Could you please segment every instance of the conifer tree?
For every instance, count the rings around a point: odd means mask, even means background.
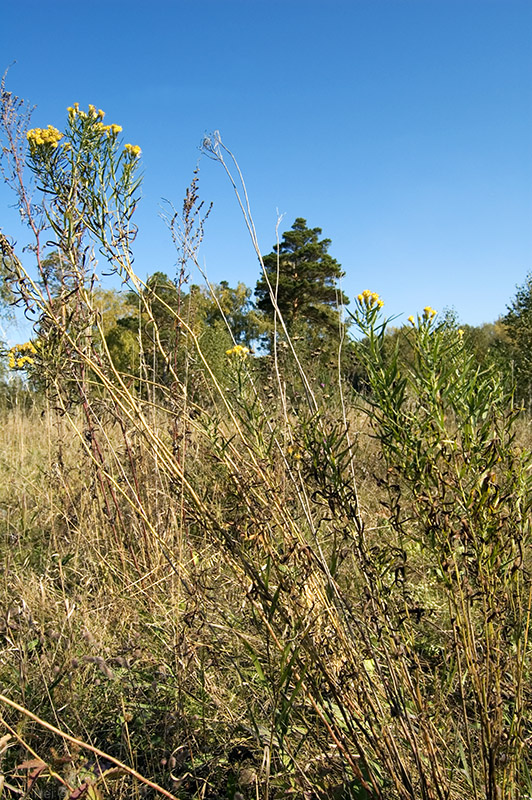
[[[339,322],[339,307],[348,303],[348,298],[338,287],[338,282],[344,275],[340,264],[327,252],[332,240],[319,238],[322,232],[321,228],[308,228],[305,218],[297,218],[289,231],[283,233],[282,241],[263,259],[267,276],[288,331],[292,335],[296,334],[315,341],[338,338]],[[274,315],[274,306],[266,279],[264,275],[258,280],[255,290],[258,308],[273,321]]]

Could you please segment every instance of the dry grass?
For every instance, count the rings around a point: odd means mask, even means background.
[[[210,363],[197,330],[177,304],[145,285],[133,271],[131,253],[136,230],[132,220],[140,187],[136,157],[100,127],[97,112],[69,111],[67,149],[26,148],[27,115],[19,98],[1,93],[7,175],[34,234],[37,271],[27,271],[7,238],[0,233],[1,255],[15,282],[18,300],[39,317],[31,371],[35,401],[4,411],[0,548],[6,567],[0,593],[1,775],[5,796],[47,796],[60,790],[69,800],[153,796],[242,800],[300,797],[306,800],[523,800],[532,794],[530,743],[532,583],[530,557],[532,487],[530,451],[515,436],[516,416],[503,379],[494,369],[479,369],[454,326],[435,322],[430,308],[414,322],[407,361],[389,345],[376,293],[360,294],[354,315],[364,338],[359,347],[370,393],[365,407],[332,366],[328,393],[321,392],[313,361],[300,355],[271,294],[279,337],[271,358],[253,358],[234,348],[222,365]],[[120,369],[109,350],[94,292],[95,249],[138,297],[138,361]],[[207,152],[225,168],[238,197],[257,256],[260,252],[239,167],[218,136],[204,141]],[[195,263],[203,225],[195,180],[184,206],[180,264]],[[46,218],[30,202],[25,182],[26,158],[47,194]],[[41,253],[50,236],[57,244],[61,281],[52,287]]]

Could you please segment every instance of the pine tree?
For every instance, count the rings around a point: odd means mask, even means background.
[[[329,338],[337,339],[339,328],[339,307],[348,303],[348,298],[338,287],[338,281],[344,276],[339,263],[327,253],[332,240],[319,238],[322,232],[320,228],[308,228],[305,218],[297,218],[290,231],[283,233],[282,241],[274,247],[274,251],[264,257],[265,270],[279,309],[289,333],[298,335],[313,341],[323,341]],[[264,275],[258,280],[255,290],[258,308],[273,321],[274,307],[267,282]]]

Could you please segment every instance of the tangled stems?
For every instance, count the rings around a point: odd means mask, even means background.
[[[364,337],[359,349],[370,389],[369,412],[375,437],[380,442],[387,465],[386,482],[390,496],[390,526],[403,538],[405,575],[415,552],[423,554],[424,570],[448,608],[446,672],[456,671],[463,715],[455,723],[457,737],[467,742],[468,762],[465,766],[475,798],[478,786],[484,786],[487,800],[516,797],[526,731],[522,688],[528,668],[524,657],[515,658],[515,652],[525,653],[529,634],[531,583],[525,555],[531,536],[528,514],[531,504],[530,453],[514,447],[516,414],[510,394],[497,370],[479,366],[464,344],[462,332],[447,322],[435,322],[436,312],[428,305],[420,316],[408,318],[412,327],[391,348],[386,339],[387,321],[380,321],[380,308],[372,293],[360,295],[354,317]],[[475,757],[471,731],[478,735],[478,752]],[[403,537],[407,530],[410,542]]]

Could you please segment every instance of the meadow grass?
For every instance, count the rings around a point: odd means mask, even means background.
[[[36,396],[34,406],[3,411],[2,549],[6,567],[1,600],[4,647],[1,668],[3,693],[44,720],[154,779],[175,797],[333,797],[424,797],[485,796],[488,773],[482,771],[479,711],[471,682],[480,657],[473,661],[467,647],[481,647],[483,614],[473,606],[463,609],[464,621],[477,629],[471,640],[459,641],[446,588],[435,576],[434,554],[421,544],[422,519],[416,516],[406,479],[385,460],[363,401],[344,418],[340,402],[329,397],[318,414],[287,400],[263,406],[239,374],[230,376],[219,404],[176,419],[175,403],[131,400],[140,418],[127,409],[127,427],[99,390],[92,404],[91,430],[82,407],[61,408]],[[95,767],[101,761],[6,707],[2,713],[12,746],[4,755],[5,780],[17,788],[33,769],[36,792],[65,780],[72,795],[80,788],[115,797],[155,791],[123,774],[110,789]],[[529,696],[527,607],[520,630],[503,634],[515,643],[513,653],[493,678],[509,692],[509,660],[517,661],[523,699]],[[503,734],[517,724],[511,714],[503,719]],[[516,770],[522,776],[522,744],[518,744]],[[23,755],[25,748],[43,762],[40,768]],[[503,697],[515,716],[515,693]],[[228,358],[228,371],[245,369]],[[529,556],[521,567],[526,580]],[[482,688],[490,676],[478,675]],[[521,443],[528,433],[522,422]]]
[[[345,800],[514,800],[531,797],[530,630],[532,599],[530,552],[531,461],[527,422],[514,404],[511,389],[495,366],[479,365],[456,326],[426,306],[404,334],[409,350],[390,338],[379,295],[367,289],[356,298],[353,316],[361,337],[357,349],[366,388],[362,398],[342,375],[342,327],[325,388],[313,360],[290,334],[270,287],[275,318],[270,355],[254,356],[234,340],[221,365],[210,358],[200,333],[180,307],[139,279],[132,266],[139,147],[121,145],[114,126],[103,126],[99,110],[70,107],[66,133],[29,131],[18,99],[3,91],[2,124],[8,135],[8,175],[35,237],[36,271],[26,269],[9,240],[0,233],[0,249],[19,301],[37,321],[33,346],[16,352],[32,385],[13,394],[2,412],[1,548],[5,566],[0,598],[1,787],[5,796],[126,797],[212,798],[335,798]],[[110,351],[96,297],[95,249],[138,297],[138,345],[135,365],[120,364]],[[178,240],[183,264],[196,264],[202,233],[201,206],[192,183]],[[257,257],[263,265],[240,170],[217,136],[204,147],[225,169],[238,197]],[[54,239],[62,273],[54,286],[42,250],[45,236]],[[26,158],[45,195],[42,206],[32,205],[24,180]]]

